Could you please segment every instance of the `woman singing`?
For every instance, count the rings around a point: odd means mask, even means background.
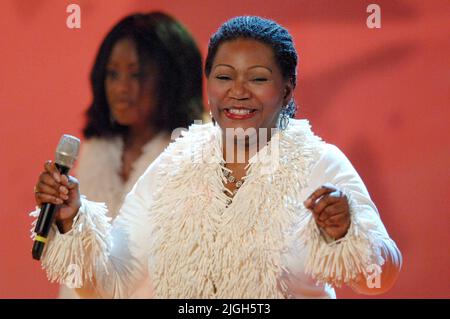
[[[293,119],[296,109],[293,96],[296,80],[297,55],[292,38],[286,29],[275,22],[257,17],[244,16],[229,20],[211,37],[205,67],[208,97],[213,123],[192,126],[163,152],[147,169],[127,196],[118,216],[112,225],[107,218],[108,206],[80,197],[79,184],[75,178],[59,175],[52,162],[48,162],[38,182],[37,203],[50,202],[61,205],[42,262],[50,280],[63,283],[69,279],[68,266],[73,263],[80,271],[75,281],[82,296],[126,298],[134,295],[143,282],[148,282],[142,297],[169,298],[336,298],[333,286],[347,285],[362,294],[378,294],[387,291],[394,283],[401,266],[401,255],[385,228],[363,182],[347,158],[338,148],[323,141],[312,132],[307,121]],[[374,284],[369,280],[374,270],[379,270],[380,280]]]

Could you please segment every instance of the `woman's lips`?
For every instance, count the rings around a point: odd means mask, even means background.
[[[113,104],[113,108],[118,111],[123,111],[127,109],[132,106],[132,105],[131,101],[117,101]]]
[[[242,108],[225,108],[223,111],[226,117],[233,120],[243,120],[251,118],[255,115],[257,111],[256,109]]]

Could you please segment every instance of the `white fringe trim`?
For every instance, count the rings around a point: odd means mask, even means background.
[[[350,228],[345,236],[339,240],[328,242],[321,232],[313,217],[312,216],[308,222],[305,233],[302,237],[309,252],[305,267],[305,273],[309,274],[320,283],[326,283],[339,287],[343,284],[349,284],[360,275],[367,275],[368,266],[374,264],[381,266],[385,263],[381,255],[380,245],[385,235],[379,231],[379,226],[376,218],[365,219],[358,211],[358,208],[351,196],[351,194],[344,191],[349,201],[351,220]]]
[[[48,238],[41,260],[42,268],[46,270],[48,279],[52,282],[66,285],[70,288],[81,288],[88,281],[92,283],[97,269],[97,271],[103,271],[107,272],[107,261],[109,252],[111,248],[110,227],[110,217],[107,217],[107,209],[104,203],[92,202],[82,198],[82,206],[74,220],[72,229],[68,232],[64,234],[59,233],[57,227],[53,225]],[[29,215],[38,218],[40,211],[39,207]],[[35,236],[34,229],[36,219],[32,224],[32,239]]]
[[[227,197],[223,192],[223,173],[219,164],[222,159],[222,145],[218,129],[209,125],[197,126],[193,125],[183,138],[170,145],[163,156],[159,179],[163,183],[157,187],[151,210],[152,235],[150,273],[157,298],[286,298],[287,285],[281,279],[282,273],[287,271],[282,263],[282,256],[291,242],[285,238],[291,235],[299,220],[311,215],[308,211],[302,211],[298,200],[312,166],[319,157],[321,140],[313,135],[307,121],[293,121],[287,130],[279,134],[280,152],[273,160],[280,160],[276,163],[272,162],[269,149],[259,161],[252,163],[247,174],[247,178],[229,207],[225,209]]]

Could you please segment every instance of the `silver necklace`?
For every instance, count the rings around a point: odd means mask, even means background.
[[[224,177],[226,178],[227,182],[234,184],[235,188],[233,191],[231,191],[226,188],[225,187],[225,191],[229,193],[232,196],[234,196],[242,185],[243,185],[244,181],[244,179],[237,179],[234,175],[233,177],[232,172],[224,167],[222,167]],[[232,199],[230,198],[228,199],[227,200],[227,205],[230,205],[232,201]]]

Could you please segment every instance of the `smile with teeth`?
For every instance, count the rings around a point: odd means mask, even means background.
[[[246,115],[251,113],[257,110],[252,109],[236,108],[235,108],[224,109],[232,114],[241,115]]]
[[[251,109],[239,107],[233,107],[229,108],[225,108],[223,111],[225,116],[230,119],[233,120],[244,120],[252,118],[256,113],[257,109]]]

